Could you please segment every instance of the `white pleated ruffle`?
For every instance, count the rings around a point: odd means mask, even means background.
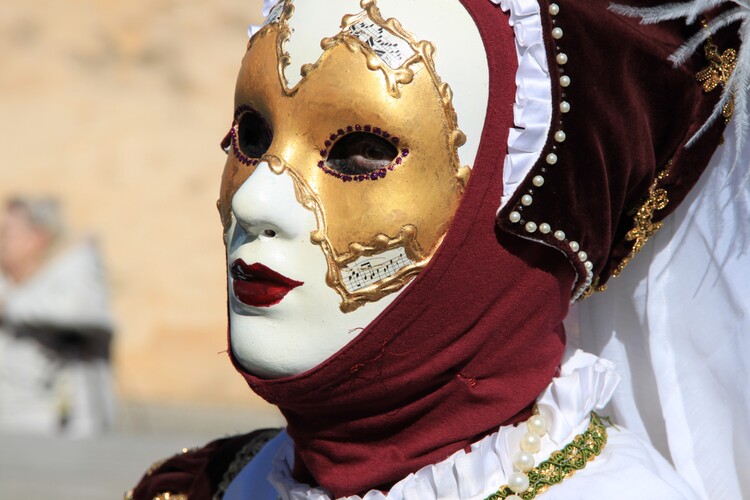
[[[458,500],[481,499],[507,482],[507,476],[513,471],[512,457],[520,448],[519,443],[526,430],[525,423],[517,426],[503,426],[495,433],[473,444],[469,453],[460,450],[442,462],[427,466],[401,480],[388,493],[372,490],[363,497],[357,496],[345,497],[349,500],[422,500],[434,498],[450,498]],[[561,375],[553,380],[537,401],[540,412],[547,420],[549,432],[542,440],[542,449],[535,455],[538,463],[562,447],[587,428],[591,411],[603,408],[610,399],[619,379],[611,362],[578,350],[562,367]],[[292,476],[294,450],[292,442],[287,440],[280,448],[273,461],[272,471],[268,478],[283,500],[331,500],[328,491],[295,481]]]
[[[491,0],[505,11],[510,11],[510,25],[514,28],[518,65],[516,77],[516,97],[514,107],[514,127],[510,131],[508,142],[508,153],[505,158],[503,170],[504,189],[499,209],[503,208],[529,173],[541,154],[550,129],[552,110],[551,83],[543,38],[539,4],[534,0]]]

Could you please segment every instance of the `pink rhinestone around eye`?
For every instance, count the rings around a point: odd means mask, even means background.
[[[360,182],[367,180],[376,180],[384,178],[389,171],[393,171],[396,166],[402,165],[404,160],[410,153],[409,148],[402,148],[397,157],[386,166],[369,173],[353,175],[345,174],[332,169],[327,166],[325,160],[318,161],[317,166],[325,173],[333,176],[345,182],[349,182],[353,181]],[[334,133],[329,135],[329,138],[324,141],[325,149],[321,149],[319,153],[323,158],[327,158],[329,152],[334,140],[339,137],[355,131],[360,132],[360,131],[371,132],[389,140],[393,145],[398,145],[400,141],[399,137],[394,136],[378,127],[373,127],[370,125],[363,125],[356,124],[348,126],[344,129],[339,129]]]

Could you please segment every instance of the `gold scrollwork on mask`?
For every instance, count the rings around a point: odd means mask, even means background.
[[[287,22],[292,16],[294,12],[294,7],[291,0],[283,0],[285,4],[283,12],[277,24],[278,30],[276,44],[276,50],[278,62],[277,69],[281,86],[285,93],[290,96],[294,94],[299,84],[290,89],[285,73],[286,69],[291,63],[291,57],[285,48],[285,44],[289,41],[292,32]]]
[[[351,312],[367,302],[374,301],[402,288],[412,277],[420,272],[427,264],[430,256],[422,250],[417,240],[417,228],[409,224],[403,226],[397,236],[393,238],[381,233],[366,243],[350,243],[348,252],[340,253],[336,252],[327,234],[326,214],[321,201],[314,191],[296,171],[288,166],[281,158],[271,155],[266,155],[261,159],[268,164],[270,170],[277,175],[287,174],[292,179],[298,203],[315,215],[318,228],[310,234],[310,241],[322,248],[327,261],[326,283],[338,292],[342,299],[340,309],[344,312]],[[402,267],[392,275],[384,277],[354,292],[350,292],[340,271],[361,258],[376,255],[399,248],[403,248],[410,264]]]

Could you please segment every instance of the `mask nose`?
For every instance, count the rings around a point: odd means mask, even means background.
[[[311,231],[304,226],[310,214],[296,199],[293,179],[287,173],[277,174],[272,172],[267,162],[261,162],[235,193],[231,202],[231,207],[238,229],[242,229],[250,240],[254,240],[258,238],[278,238],[287,239],[296,238]]]

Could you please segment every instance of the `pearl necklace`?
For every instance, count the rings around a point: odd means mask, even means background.
[[[534,453],[539,453],[541,446],[541,438],[547,433],[547,423],[543,416],[538,414],[534,414],[526,421],[527,431],[522,438],[520,444],[521,450],[514,455],[512,462],[515,470],[507,477],[507,487],[516,494],[506,497],[506,500],[523,500],[517,494],[525,492],[530,487],[530,483],[527,473],[533,469],[535,465]]]

